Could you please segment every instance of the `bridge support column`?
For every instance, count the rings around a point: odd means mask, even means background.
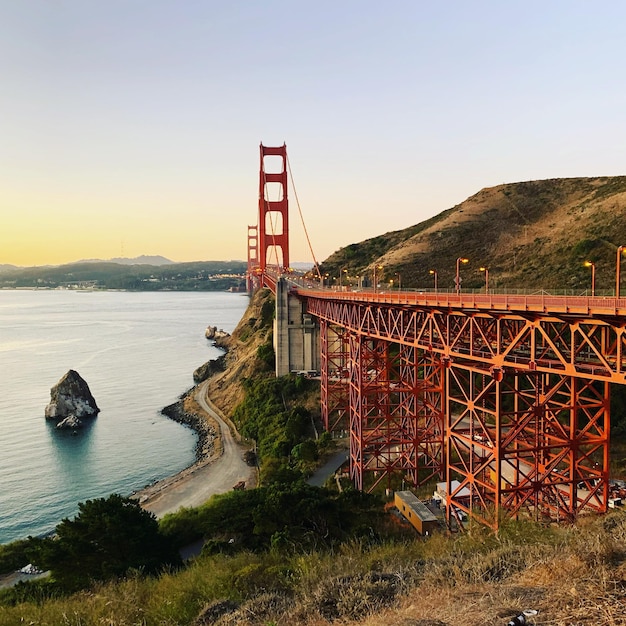
[[[320,355],[321,377],[321,417],[325,430],[332,432],[343,431],[348,431],[349,427],[348,367],[349,349],[348,331],[342,327],[334,326],[322,319],[320,323]]]
[[[405,448],[405,463],[406,473],[413,485],[419,486],[437,477],[442,480],[445,469],[444,444],[444,395],[445,371],[439,355],[410,347],[403,347],[400,374],[400,390],[404,424],[403,429],[407,434],[408,443]]]
[[[350,336],[349,386],[350,390],[350,436],[351,444],[350,467],[351,476],[357,488],[373,490],[385,479],[388,487],[399,488],[404,480],[416,486],[442,474],[444,462],[443,451],[443,368],[438,359],[425,357],[423,352],[406,345],[392,343],[359,335]]]
[[[305,312],[305,303],[289,291],[289,282],[283,278],[279,278],[276,284],[276,310],[274,326],[274,344],[276,360],[276,376],[282,376],[294,372],[318,372],[320,368],[319,333],[319,327],[314,317]]]

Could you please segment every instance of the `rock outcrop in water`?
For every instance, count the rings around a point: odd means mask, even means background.
[[[209,325],[205,332],[205,337],[210,340],[214,340],[218,341],[229,337],[230,335],[229,333],[221,329],[218,330],[217,326],[211,326]]]
[[[86,382],[75,370],[69,370],[51,390],[51,399],[45,410],[45,418],[58,420],[57,427],[76,429],[82,425],[81,418],[96,416],[100,410],[97,405]]]

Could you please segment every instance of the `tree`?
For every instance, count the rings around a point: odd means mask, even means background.
[[[91,500],[79,504],[79,513],[73,520],[65,519],[56,527],[56,537],[35,540],[35,553],[33,561],[42,568],[50,570],[55,581],[68,591],[86,587],[96,580],[106,580],[124,575],[131,569],[138,569],[148,574],[158,572],[165,564],[177,564],[180,559],[169,541],[160,532],[156,517],[151,513],[142,509],[136,501],[114,494],[106,498]]]

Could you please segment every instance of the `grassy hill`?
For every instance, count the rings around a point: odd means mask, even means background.
[[[466,257],[471,261],[462,268],[463,289],[484,287],[484,275],[479,269],[482,265],[489,268],[491,289],[565,289],[578,291],[589,289],[591,284],[590,270],[582,264],[588,259],[596,264],[597,290],[614,290],[617,245],[626,244],[626,176],[611,177],[556,179],[508,184],[483,189],[463,202],[422,223],[344,247],[329,257],[321,266],[321,272],[335,278],[344,267],[353,284],[357,275],[371,277],[375,266],[382,265],[382,282],[397,281],[400,273],[403,287],[424,288],[434,285],[430,269],[437,269],[440,289],[452,288],[457,257]]]

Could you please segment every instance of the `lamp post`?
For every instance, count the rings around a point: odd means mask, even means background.
[[[488,294],[489,290],[489,269],[486,267],[480,267],[479,270],[485,273],[485,293]]]
[[[429,274],[433,275],[434,283],[434,287],[435,293],[437,293],[438,285],[438,274],[437,270],[431,269],[430,271],[429,269]]]
[[[398,290],[401,290],[401,276],[399,272],[397,272],[393,275],[397,276],[398,280]]]
[[[595,263],[588,260],[584,262],[584,266],[586,267],[590,267],[591,269],[591,296],[593,297],[595,296],[596,274],[596,268]]]
[[[616,283],[615,296],[618,300],[620,297],[620,290],[621,268],[621,259],[623,251],[626,246],[620,245],[617,249],[616,274]]]
[[[456,263],[456,277],[455,275],[456,294],[459,295],[461,288],[460,267],[461,263],[465,264],[469,262],[469,259],[462,257],[458,257]]]
[[[377,271],[382,269],[382,265],[375,265],[374,268],[374,293],[378,292],[377,291]]]
[[[342,291],[343,281],[343,275],[344,273],[347,275],[348,270],[344,268],[343,267],[340,271],[339,278],[339,290]]]

